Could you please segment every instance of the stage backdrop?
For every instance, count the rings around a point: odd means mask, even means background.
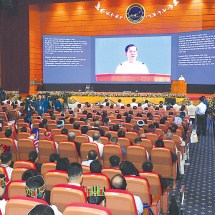
[[[134,1],[111,1],[105,0],[103,1],[94,1],[50,4],[34,5],[29,8],[30,20],[30,62],[31,68],[30,70],[31,76],[38,80],[42,80],[43,78],[41,71],[43,71],[42,62],[42,49],[42,35],[83,36],[92,36],[96,37],[93,47],[88,47],[94,50],[94,46],[97,47],[99,42],[105,46],[104,50],[108,52],[106,45],[111,49],[116,48],[117,53],[120,53],[119,44],[114,46],[116,39],[112,41],[112,46],[106,41],[116,35],[137,37],[144,34],[153,37],[155,35],[165,35],[167,39],[169,34],[175,34],[179,35],[180,32],[189,32],[210,29],[212,25],[213,21],[208,21],[215,15],[211,15],[215,9],[215,4],[211,2],[193,1],[180,2],[173,0],[152,1],[135,1],[145,7],[145,18],[141,23],[135,24],[130,23],[125,17],[125,11]],[[53,77],[56,72],[60,74],[58,81],[50,79],[51,73],[45,73],[45,83],[73,83],[77,80],[77,83],[95,83],[96,81],[92,75],[106,73],[98,69],[107,64],[106,70],[113,65],[109,63],[106,56],[104,63],[95,62],[95,70],[93,65],[89,65],[88,69],[94,70],[91,76],[87,73],[74,76],[74,78],[67,78],[63,81],[64,70],[55,71],[57,67],[53,68]],[[167,60],[165,71],[160,73],[173,73],[173,79],[177,79],[180,72],[176,66],[169,68],[170,64]],[[190,73],[190,68],[186,68],[182,65],[182,73]],[[178,52],[178,48],[173,45],[170,51],[176,56],[173,52]],[[201,81],[204,75],[200,75],[198,70],[194,77],[199,76]],[[180,40],[180,43],[184,41],[186,34],[183,34]],[[192,75],[188,77],[188,82],[193,82]],[[179,37],[175,36],[172,40],[179,42]],[[165,55],[168,55],[168,46],[165,46]],[[99,50],[95,55],[97,58],[101,57]],[[37,19],[41,22],[35,26],[34,24]],[[118,59],[113,57],[116,62],[123,59]],[[123,55],[123,50],[121,50],[121,58]],[[113,69],[108,73],[114,73]],[[198,84],[204,83],[200,81]],[[101,37],[98,43],[99,36]],[[91,61],[94,62],[94,57]],[[152,68],[155,65],[151,64]],[[49,82],[46,82],[48,77]],[[123,47],[124,43],[120,46]],[[114,66],[117,66],[115,62]],[[170,43],[172,42],[169,38]]]

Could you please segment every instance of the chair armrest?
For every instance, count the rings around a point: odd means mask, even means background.
[[[144,209],[143,213],[140,215],[148,215],[149,213],[148,209]]]
[[[160,196],[159,195],[155,195],[152,200],[152,206],[157,206],[157,204],[158,204],[160,200]]]
[[[160,196],[159,195],[155,195],[153,198],[151,206],[152,212],[153,210],[154,215],[159,215],[161,206],[160,201]]]

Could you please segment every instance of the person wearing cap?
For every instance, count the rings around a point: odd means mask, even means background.
[[[63,119],[61,119],[57,121],[56,125],[58,129],[62,129],[64,127],[64,123],[65,123]]]
[[[13,168],[10,167],[10,166],[12,162],[12,153],[10,152],[3,152],[1,155],[1,166],[5,168],[7,173],[8,179],[11,180],[11,179]]]
[[[4,174],[0,174],[0,210],[2,215],[5,215],[5,210],[7,202],[6,199],[7,201],[7,197],[5,196],[6,184],[6,176]]]
[[[144,124],[145,126],[145,122],[143,120],[139,120],[138,119],[137,124],[139,127],[143,127]]]
[[[87,197],[87,199],[88,203],[93,204],[104,206],[105,206],[105,187],[103,186],[88,186],[90,187],[86,187],[85,190]]]
[[[40,199],[46,200],[45,199],[45,193],[46,189],[45,182],[42,176],[38,175],[27,179],[26,182],[26,195],[29,197]],[[62,214],[55,205],[50,205],[50,207],[54,210],[54,214],[57,215],[62,215]]]

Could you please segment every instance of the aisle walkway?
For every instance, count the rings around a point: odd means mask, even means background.
[[[171,194],[175,195],[179,203],[179,192],[181,185],[185,184],[185,196],[184,205],[181,206],[184,215],[215,215],[215,145],[214,147],[215,142],[213,138],[213,130],[211,125],[208,133],[205,137],[201,136],[198,143],[190,144],[190,165],[185,167],[185,176],[183,180],[177,182],[177,187]]]

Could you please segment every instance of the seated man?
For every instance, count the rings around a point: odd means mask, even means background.
[[[142,170],[145,172],[153,172],[153,164],[149,161],[145,161],[147,162],[144,162],[142,166]],[[160,175],[158,173],[158,177],[159,175],[162,191],[163,192],[167,187],[168,189],[168,185],[166,179],[165,179]]]
[[[31,151],[29,154],[29,161],[33,162],[34,163],[35,163],[37,170],[38,173],[41,174],[41,168],[42,164],[40,163],[38,163],[38,155],[36,151]]]
[[[101,173],[102,169],[102,165],[100,161],[96,160],[95,160],[91,162],[90,167],[90,172],[93,173]]]
[[[132,175],[139,176],[139,172],[132,162],[128,161],[124,161],[120,163],[119,167],[123,175]]]
[[[134,145],[141,146],[142,139],[140,138],[135,138],[134,141]],[[146,151],[147,160],[149,160],[149,154],[147,150]]]
[[[46,192],[45,186],[45,182],[42,176],[38,175],[27,179],[26,182],[26,193],[28,197],[37,198],[37,199],[41,199],[45,200],[45,190]],[[49,206],[54,210],[54,214],[57,215],[61,215],[62,213],[57,209],[58,208],[54,205]]]
[[[114,176],[111,180],[111,188],[114,189],[126,190],[127,184],[125,179],[122,175],[118,174]],[[139,215],[141,215],[143,212],[143,205],[141,200],[139,196],[135,196],[134,194],[134,198],[138,214]]]
[[[75,143],[78,154],[78,156],[81,156],[80,151],[80,149],[81,143],[77,142],[74,141],[76,136],[77,135],[73,132],[69,132],[68,135],[68,141],[70,142],[74,142]]]
[[[120,158],[118,156],[114,155],[112,155],[109,159],[110,164],[110,168],[119,168]]]
[[[100,155],[101,158],[103,155],[103,151],[104,145],[102,144],[100,139],[101,135],[98,133],[94,133],[92,137],[93,139],[93,143],[96,143],[98,147]]]
[[[89,160],[83,161],[82,161],[81,165],[90,166],[91,162],[98,159],[97,152],[94,150],[90,150],[88,153],[87,159]]]
[[[12,153],[10,152],[5,152],[1,154],[1,166],[5,168],[8,176],[8,179],[11,180],[11,179],[13,168],[10,167],[10,166],[12,162]]]
[[[111,143],[118,145],[120,145],[122,152],[123,156],[127,155],[126,154],[126,149],[118,143],[118,138],[113,136],[112,138],[111,136],[111,141],[110,139]]]
[[[69,164],[69,159],[67,158],[59,158],[56,164],[56,170],[58,170],[67,171]]]
[[[26,181],[27,179],[35,176],[39,175],[37,171],[33,169],[29,169],[27,170],[24,172],[23,172],[22,176],[22,180]]]
[[[74,162],[70,164],[69,165],[67,170],[68,172],[68,184],[72,185],[81,186],[82,181],[82,177],[83,171],[81,164],[77,163],[78,162]]]

